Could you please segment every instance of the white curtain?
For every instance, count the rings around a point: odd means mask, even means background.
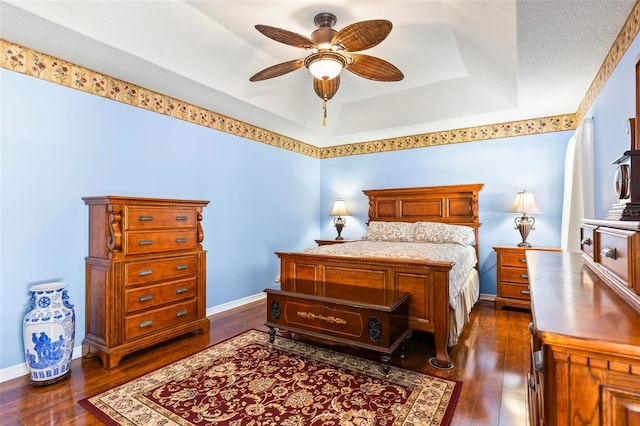
[[[565,160],[565,169],[564,192],[561,231],[561,246],[563,251],[580,252],[580,227],[584,218],[594,218],[595,213],[594,200],[594,153],[593,118],[585,118],[579,126],[568,144]]]

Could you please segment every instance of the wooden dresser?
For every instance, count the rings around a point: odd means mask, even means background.
[[[112,368],[118,365],[124,355],[192,331],[208,332],[210,324],[206,314],[206,254],[201,245],[204,237],[201,225],[202,211],[209,201],[198,201],[108,196],[82,198],[89,207],[89,255],[86,259],[86,336],[83,342],[87,351],[97,353],[105,368]]]
[[[528,390],[531,425],[640,425],[640,310],[637,305],[637,292],[620,289],[623,281],[628,289],[636,288],[638,276],[634,273],[640,260],[637,249],[638,231],[621,232],[620,226],[628,228],[639,225],[628,222],[622,225],[603,221],[588,221],[583,230],[585,254],[532,251],[527,252],[532,307],[531,340],[532,365]],[[615,248],[616,258],[611,257],[611,248]],[[609,259],[619,262],[611,266]]]
[[[493,248],[496,253],[497,281],[497,295],[495,303],[496,309],[501,309],[506,306],[528,309],[530,308],[530,292],[528,282],[528,278],[526,258],[525,254],[527,250],[559,251],[561,249],[555,248],[521,247],[513,246],[497,246]]]

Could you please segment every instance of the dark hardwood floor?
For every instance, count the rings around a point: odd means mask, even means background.
[[[470,322],[466,327],[457,346],[451,350],[451,357],[456,366],[451,370],[441,372],[427,365],[426,360],[433,352],[432,336],[416,332],[408,342],[404,361],[397,354],[391,359],[393,365],[464,382],[452,425],[494,425],[515,426],[527,424],[526,403],[526,374],[529,368],[529,333],[527,327],[530,320],[530,312],[517,310],[495,310],[493,302],[481,301],[474,307]],[[211,331],[209,335],[186,335],[124,358],[118,367],[110,370],[103,369],[98,358],[77,359],[72,362],[71,379],[45,387],[29,387],[27,376],[0,383],[0,425],[101,425],[99,421],[80,406],[77,401],[123,383],[251,328],[268,330],[263,324],[266,316],[264,303],[258,303],[211,317]],[[376,355],[354,349],[335,347],[339,349],[378,359]]]

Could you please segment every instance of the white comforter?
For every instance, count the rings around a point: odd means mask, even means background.
[[[304,252],[342,256],[395,258],[418,259],[453,262],[455,263],[449,275],[450,281],[449,297],[451,307],[455,309],[458,295],[469,273],[477,263],[475,247],[451,243],[424,243],[402,242],[372,241],[355,241],[338,244],[326,245],[305,249]]]

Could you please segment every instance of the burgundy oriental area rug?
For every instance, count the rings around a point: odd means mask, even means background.
[[[266,332],[251,330],[186,358],[78,403],[108,425],[250,425],[254,426],[343,425],[449,425],[463,383],[393,367],[386,378],[379,363],[278,336],[272,345]]]

